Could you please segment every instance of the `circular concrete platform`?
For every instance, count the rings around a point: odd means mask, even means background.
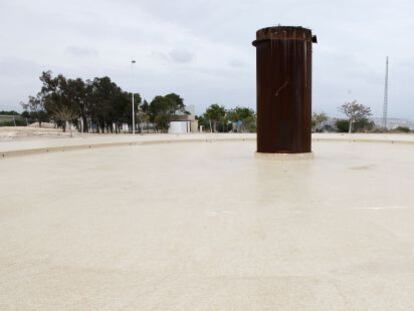
[[[414,200],[412,182],[414,178],[414,145],[402,144],[343,142],[314,142],[314,159],[303,161],[270,161],[255,157],[254,141],[234,142],[201,142],[124,146],[37,155],[0,160],[0,310],[411,310],[414,306]]]

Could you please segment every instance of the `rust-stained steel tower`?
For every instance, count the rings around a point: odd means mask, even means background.
[[[279,26],[260,29],[256,34],[256,40],[252,43],[256,47],[257,81],[257,153],[304,153],[311,152],[311,135],[312,67],[312,43],[316,41],[316,36],[312,36],[311,30],[300,27],[292,27]]]

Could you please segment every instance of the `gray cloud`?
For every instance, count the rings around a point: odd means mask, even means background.
[[[321,0],[295,0],[283,2],[271,0],[213,0],[205,1],[183,0],[170,1],[158,0],[86,0],[59,1],[59,7],[51,0],[15,0],[0,2],[0,17],[2,28],[9,30],[0,32],[0,79],[2,87],[0,94],[0,109],[7,107],[18,109],[19,102],[38,91],[40,71],[47,69],[73,77],[91,78],[95,76],[108,75],[123,88],[140,92],[149,99],[156,95],[174,91],[180,94],[200,112],[210,103],[218,102],[229,107],[237,105],[255,106],[255,49],[250,45],[257,29],[275,24],[308,26],[318,35],[319,43],[313,47],[314,109],[332,114],[338,114],[337,106],[347,100],[354,99],[371,106],[375,114],[381,114],[385,56],[390,55],[390,116],[414,118],[412,106],[414,71],[412,59],[414,44],[409,40],[414,24],[411,14],[414,9],[413,0],[396,0],[392,2],[381,0],[350,0],[346,2]],[[135,74],[131,72],[130,59],[136,59]]]
[[[98,55],[98,51],[94,49],[90,48],[75,46],[68,46],[65,51],[69,54],[73,56],[80,57],[97,57]]]
[[[190,63],[194,58],[194,54],[186,50],[182,49],[174,49],[167,53],[160,51],[151,51],[150,56],[156,59],[167,62],[176,63]]]
[[[233,67],[234,68],[238,68],[245,67],[246,64],[243,62],[239,60],[235,59],[228,61],[229,66]]]
[[[0,60],[0,66],[1,78],[6,79],[9,77],[21,77],[19,78],[27,77],[28,74],[41,70],[41,66],[35,62],[30,60],[18,58],[11,57]]]
[[[187,63],[191,62],[194,57],[194,54],[186,50],[182,49],[173,49],[169,54],[171,60],[178,63]]]

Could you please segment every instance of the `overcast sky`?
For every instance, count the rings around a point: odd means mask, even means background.
[[[313,46],[313,107],[315,111],[323,111],[331,115],[338,115],[338,106],[346,101],[354,99],[372,108],[375,115],[380,116],[382,112],[385,66],[385,56],[390,55],[389,116],[414,118],[414,0],[408,0],[350,0],[346,1],[298,0],[291,1],[267,0],[173,0],[74,0],[68,1],[52,0],[0,0],[0,109],[20,109],[19,102],[36,93],[40,87],[39,76],[42,71],[51,70],[71,78],[80,77],[84,79],[107,75],[125,90],[138,92],[150,100],[156,95],[176,92],[184,98],[187,105],[194,105],[198,114],[212,103],[218,103],[230,108],[238,105],[255,107],[255,50],[251,43],[258,28],[275,25],[298,25],[311,28],[318,37],[319,43]],[[136,59],[135,68],[131,68],[130,59]]]

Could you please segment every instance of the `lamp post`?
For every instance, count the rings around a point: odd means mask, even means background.
[[[135,109],[134,96],[134,92],[132,89],[132,134],[135,134]],[[136,62],[137,61],[133,60],[131,62],[132,70],[132,74],[134,78],[134,65]],[[133,80],[134,82],[134,79]]]

